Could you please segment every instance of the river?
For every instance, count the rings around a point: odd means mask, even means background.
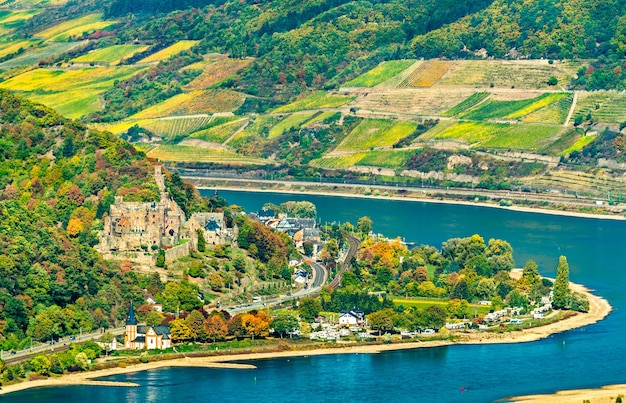
[[[291,402],[344,402],[382,400],[390,402],[422,401],[429,402],[488,402],[515,395],[553,392],[564,389],[598,387],[605,384],[626,383],[626,374],[622,370],[626,347],[622,341],[626,332],[625,309],[626,260],[622,258],[626,239],[626,222],[522,212],[475,206],[311,195],[222,191],[221,195],[230,202],[245,207],[247,211],[256,211],[266,202],[280,203],[289,200],[308,200],[315,204],[321,221],[357,222],[359,217],[367,215],[373,219],[375,231],[390,236],[402,236],[408,241],[440,247],[442,242],[452,237],[463,237],[478,233],[488,241],[491,237],[507,240],[513,246],[516,266],[521,267],[529,259],[536,260],[542,275],[554,276],[559,255],[568,256],[571,280],[585,285],[609,300],[615,309],[608,318],[597,324],[555,335],[537,342],[499,345],[466,345],[391,352],[372,355],[363,354],[323,356],[255,361],[256,370],[177,368],[149,371],[107,378],[141,383],[141,388],[71,387],[36,389],[5,396],[0,400],[10,402],[36,401],[57,402],[109,401],[192,402],[249,402],[266,401]]]

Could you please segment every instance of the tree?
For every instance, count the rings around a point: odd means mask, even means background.
[[[37,374],[47,376],[49,375],[51,368],[51,361],[44,355],[38,355],[34,357],[29,361],[32,368]]]
[[[265,313],[260,312],[255,315],[251,314],[244,314],[241,319],[242,325],[245,330],[246,334],[252,337],[253,340],[256,337],[267,337],[269,334],[269,318]]]
[[[271,321],[270,326],[275,332],[280,334],[281,338],[286,334],[294,331],[299,328],[299,323],[296,317],[288,312],[282,312],[277,314],[275,318]]]
[[[152,327],[156,326],[161,325],[164,319],[165,318],[163,314],[157,311],[153,310],[151,310],[147,315],[145,320],[147,325]]]
[[[222,316],[218,314],[211,316],[204,321],[204,330],[208,339],[212,341],[223,340],[229,332],[229,329]]]
[[[200,339],[202,340],[206,338],[206,335],[204,331],[204,321],[205,319],[202,313],[197,310],[190,312],[185,319],[185,322],[192,332],[194,336],[194,340],[196,339]]]
[[[360,218],[359,218],[357,222],[357,226],[356,227],[359,232],[363,234],[368,234],[372,231],[373,223],[372,219],[368,216],[364,216]]]
[[[553,288],[553,304],[556,309],[565,309],[570,305],[571,291],[569,287],[569,266],[565,256],[560,256],[556,272],[557,273]]]
[[[387,308],[372,313],[367,316],[368,321],[371,327],[378,330],[380,335],[382,331],[389,331],[393,329],[393,317],[395,314],[392,308]]]
[[[571,298],[571,304],[570,308],[575,311],[582,312],[588,312],[589,310],[589,303],[588,299],[586,295],[578,292],[573,292]]]
[[[438,329],[444,326],[447,316],[445,309],[435,305],[431,305],[420,312],[418,323],[421,326],[425,328],[431,328]]]
[[[205,252],[206,248],[206,241],[204,237],[204,231],[200,228],[196,229],[198,239],[197,244],[197,248],[198,252]]]
[[[89,367],[89,359],[86,353],[84,352],[78,352],[74,358],[74,360],[75,364],[83,370],[87,370]]]
[[[558,84],[558,80],[556,76],[552,76],[548,79],[547,84],[550,86],[556,86]]]
[[[165,252],[163,249],[159,249],[155,265],[158,267],[165,268]]]
[[[300,301],[298,311],[299,309],[299,314],[303,321],[308,322],[313,322],[315,318],[319,315],[319,313],[322,309],[320,301],[316,299],[312,298],[302,298]]]
[[[176,319],[169,323],[172,341],[176,342],[180,342],[190,340],[195,337],[194,333],[191,329],[186,323],[184,319]]]

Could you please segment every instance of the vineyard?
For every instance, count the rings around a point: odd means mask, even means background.
[[[194,90],[205,89],[217,84],[234,75],[241,70],[247,67],[253,61],[250,59],[237,59],[223,58],[206,65],[202,73],[186,86],[184,90]]]
[[[71,60],[72,62],[79,63],[104,63],[112,65],[116,65],[123,59],[130,57],[136,53],[145,51],[149,46],[135,45],[115,45],[112,46],[96,50]]]
[[[79,42],[52,42],[46,43],[43,47],[31,48],[26,52],[16,57],[0,63],[0,69],[5,70],[37,65],[40,60],[45,60],[59,54],[64,53],[74,48],[82,45],[86,43],[84,40]]]
[[[580,151],[586,146],[595,140],[597,138],[594,136],[581,136],[576,142],[566,149],[561,152],[560,155],[567,155],[575,151]]]
[[[272,126],[276,125],[279,121],[279,118],[271,115],[260,115],[255,118],[253,122],[249,125],[234,138],[228,142],[228,145],[235,147],[239,144],[245,139],[252,136],[260,136],[266,138]]]
[[[377,111],[393,113],[401,113],[430,116],[438,116],[474,94],[475,90],[468,88],[448,89],[444,91],[435,87],[430,88],[416,89],[377,89],[366,94],[360,93],[357,98],[350,106],[370,111]]]
[[[290,104],[278,108],[273,112],[280,113],[287,113],[294,112],[327,108],[336,108],[344,105],[355,99],[355,97],[329,94],[325,92],[320,91],[312,94],[304,98],[302,98]]]
[[[421,140],[435,139],[436,140],[447,140],[461,142],[486,148],[507,148],[536,151],[554,142],[561,126],[551,125],[513,124],[499,123],[460,122],[455,124],[438,125],[420,137]]]
[[[102,14],[91,14],[58,24],[57,24],[50,28],[36,34],[37,37],[42,37],[52,41],[66,41],[75,36],[82,36],[85,32],[89,33],[101,29],[103,29],[115,23],[115,21],[102,21]]]
[[[323,122],[329,120],[334,120],[335,118],[339,118],[340,114],[339,112],[330,111],[326,111],[315,115],[315,116],[302,125],[302,127],[310,127],[315,125],[320,122]]]
[[[249,120],[246,118],[239,119],[223,123],[209,128],[194,132],[190,136],[191,138],[195,138],[210,142],[218,143],[222,143],[225,141],[233,134],[245,124]]]
[[[522,179],[526,184],[536,188],[551,189],[569,193],[576,193],[581,196],[601,199],[605,199],[609,194],[612,200],[623,200],[626,196],[626,182],[622,176],[613,176],[605,173],[601,170],[596,173],[587,173],[579,171],[559,170],[554,170],[537,177]]]
[[[393,169],[403,167],[408,159],[415,153],[415,150],[375,150],[369,152],[359,161],[358,165],[391,168]]]
[[[590,114],[594,122],[609,123],[620,123],[626,121],[626,94],[622,92],[604,91],[598,91],[596,92],[580,93],[578,99],[573,117],[575,118],[579,116],[585,119]]]
[[[17,41],[0,44],[0,57],[4,57],[10,55],[19,51],[27,49],[35,45],[36,43],[35,41],[27,40],[23,40],[21,41]]]
[[[148,108],[132,116],[131,119],[136,119],[155,118],[169,116],[180,116],[196,114],[211,113],[230,112],[235,110],[241,106],[245,99],[243,94],[228,90],[196,90],[176,95],[158,104]]]
[[[199,43],[199,41],[193,40],[184,40],[178,42],[147,57],[139,61],[139,63],[147,63],[159,61],[166,60],[175,55],[181,52],[189,49]]]
[[[311,119],[315,114],[315,112],[301,112],[289,115],[274,126],[270,129],[268,137],[270,139],[281,136],[284,133],[292,129],[300,127],[303,124]]]
[[[368,153],[364,152],[357,152],[351,155],[337,156],[330,156],[317,159],[310,161],[310,165],[325,168],[335,169],[338,168],[346,168],[354,166],[358,164],[363,158]]]
[[[0,10],[0,35],[5,35],[13,32],[25,21],[40,13],[42,10]]]
[[[157,135],[170,139],[181,136],[184,136],[194,132],[200,130],[205,126],[210,123],[213,117],[208,115],[202,116],[170,118],[152,119],[145,119],[137,122],[140,126],[149,130]]]
[[[465,119],[481,120],[496,119],[516,119],[540,109],[567,96],[562,93],[545,93],[534,98],[510,101],[500,101],[490,98],[475,108],[459,114],[458,116]]]
[[[373,87],[390,79],[410,67],[415,61],[413,60],[395,60],[393,61],[387,61],[380,64],[375,68],[344,84],[343,87]]]
[[[553,76],[557,78],[559,84],[568,84],[583,63],[577,62],[553,62],[551,65],[548,61],[538,60],[521,61],[491,60],[469,61],[457,61],[451,66],[446,75],[440,79],[436,85],[448,86],[501,87],[527,89],[546,88],[548,80]]]
[[[439,61],[435,60],[433,61],[425,62],[409,76],[406,80],[401,83],[400,88],[405,87],[430,87],[439,81],[452,65],[452,62]]]
[[[524,122],[535,123],[543,123],[562,124],[565,122],[573,101],[573,94],[569,93],[557,101],[543,108],[524,116],[521,120]]]
[[[417,129],[417,124],[413,122],[376,119],[366,119],[361,122],[338,146],[336,150],[367,150],[374,147],[391,146],[401,139],[413,133]]]
[[[425,62],[421,60],[416,60],[418,61],[413,60],[411,65],[410,65],[403,71],[396,75],[381,83],[376,87],[381,88],[396,88],[410,76],[414,70],[419,68]]]
[[[477,105],[491,95],[487,92],[478,92],[473,94],[469,97],[461,102],[450,109],[441,114],[443,116],[449,117],[457,115]]]
[[[190,146],[176,145],[162,145],[147,152],[147,157],[163,161],[190,162],[214,163],[218,164],[241,165],[266,165],[273,162],[259,158],[248,157],[229,151]]]

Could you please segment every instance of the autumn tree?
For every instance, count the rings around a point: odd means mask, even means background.
[[[194,340],[198,339],[202,340],[206,339],[206,334],[204,330],[204,322],[205,318],[201,312],[197,310],[194,310],[190,313],[189,313],[185,319],[185,322],[192,332],[194,336]]]
[[[242,325],[245,330],[246,335],[251,336],[253,340],[256,337],[267,337],[269,334],[269,317],[262,313],[257,313],[256,315],[252,314],[244,314],[241,319]]]
[[[44,355],[37,355],[29,360],[29,364],[30,364],[34,372],[40,375],[48,376],[50,374],[51,366],[51,362],[49,358]]]
[[[569,266],[565,256],[560,256],[556,272],[556,277],[553,288],[553,304],[556,309],[563,309],[569,307],[570,303],[571,293],[569,286]]]
[[[208,339],[212,341],[223,340],[228,333],[229,329],[226,323],[221,315],[213,315],[204,320],[204,331]]]
[[[169,326],[172,340],[175,342],[180,342],[189,340],[194,339],[195,335],[192,330],[187,324],[184,319],[176,319],[169,323]]]

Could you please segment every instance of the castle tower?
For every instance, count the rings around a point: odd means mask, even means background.
[[[126,318],[125,335],[125,348],[131,348],[131,344],[133,340],[137,337],[137,326],[138,322],[135,315],[134,310],[133,304],[132,299],[130,303],[129,311]]]

